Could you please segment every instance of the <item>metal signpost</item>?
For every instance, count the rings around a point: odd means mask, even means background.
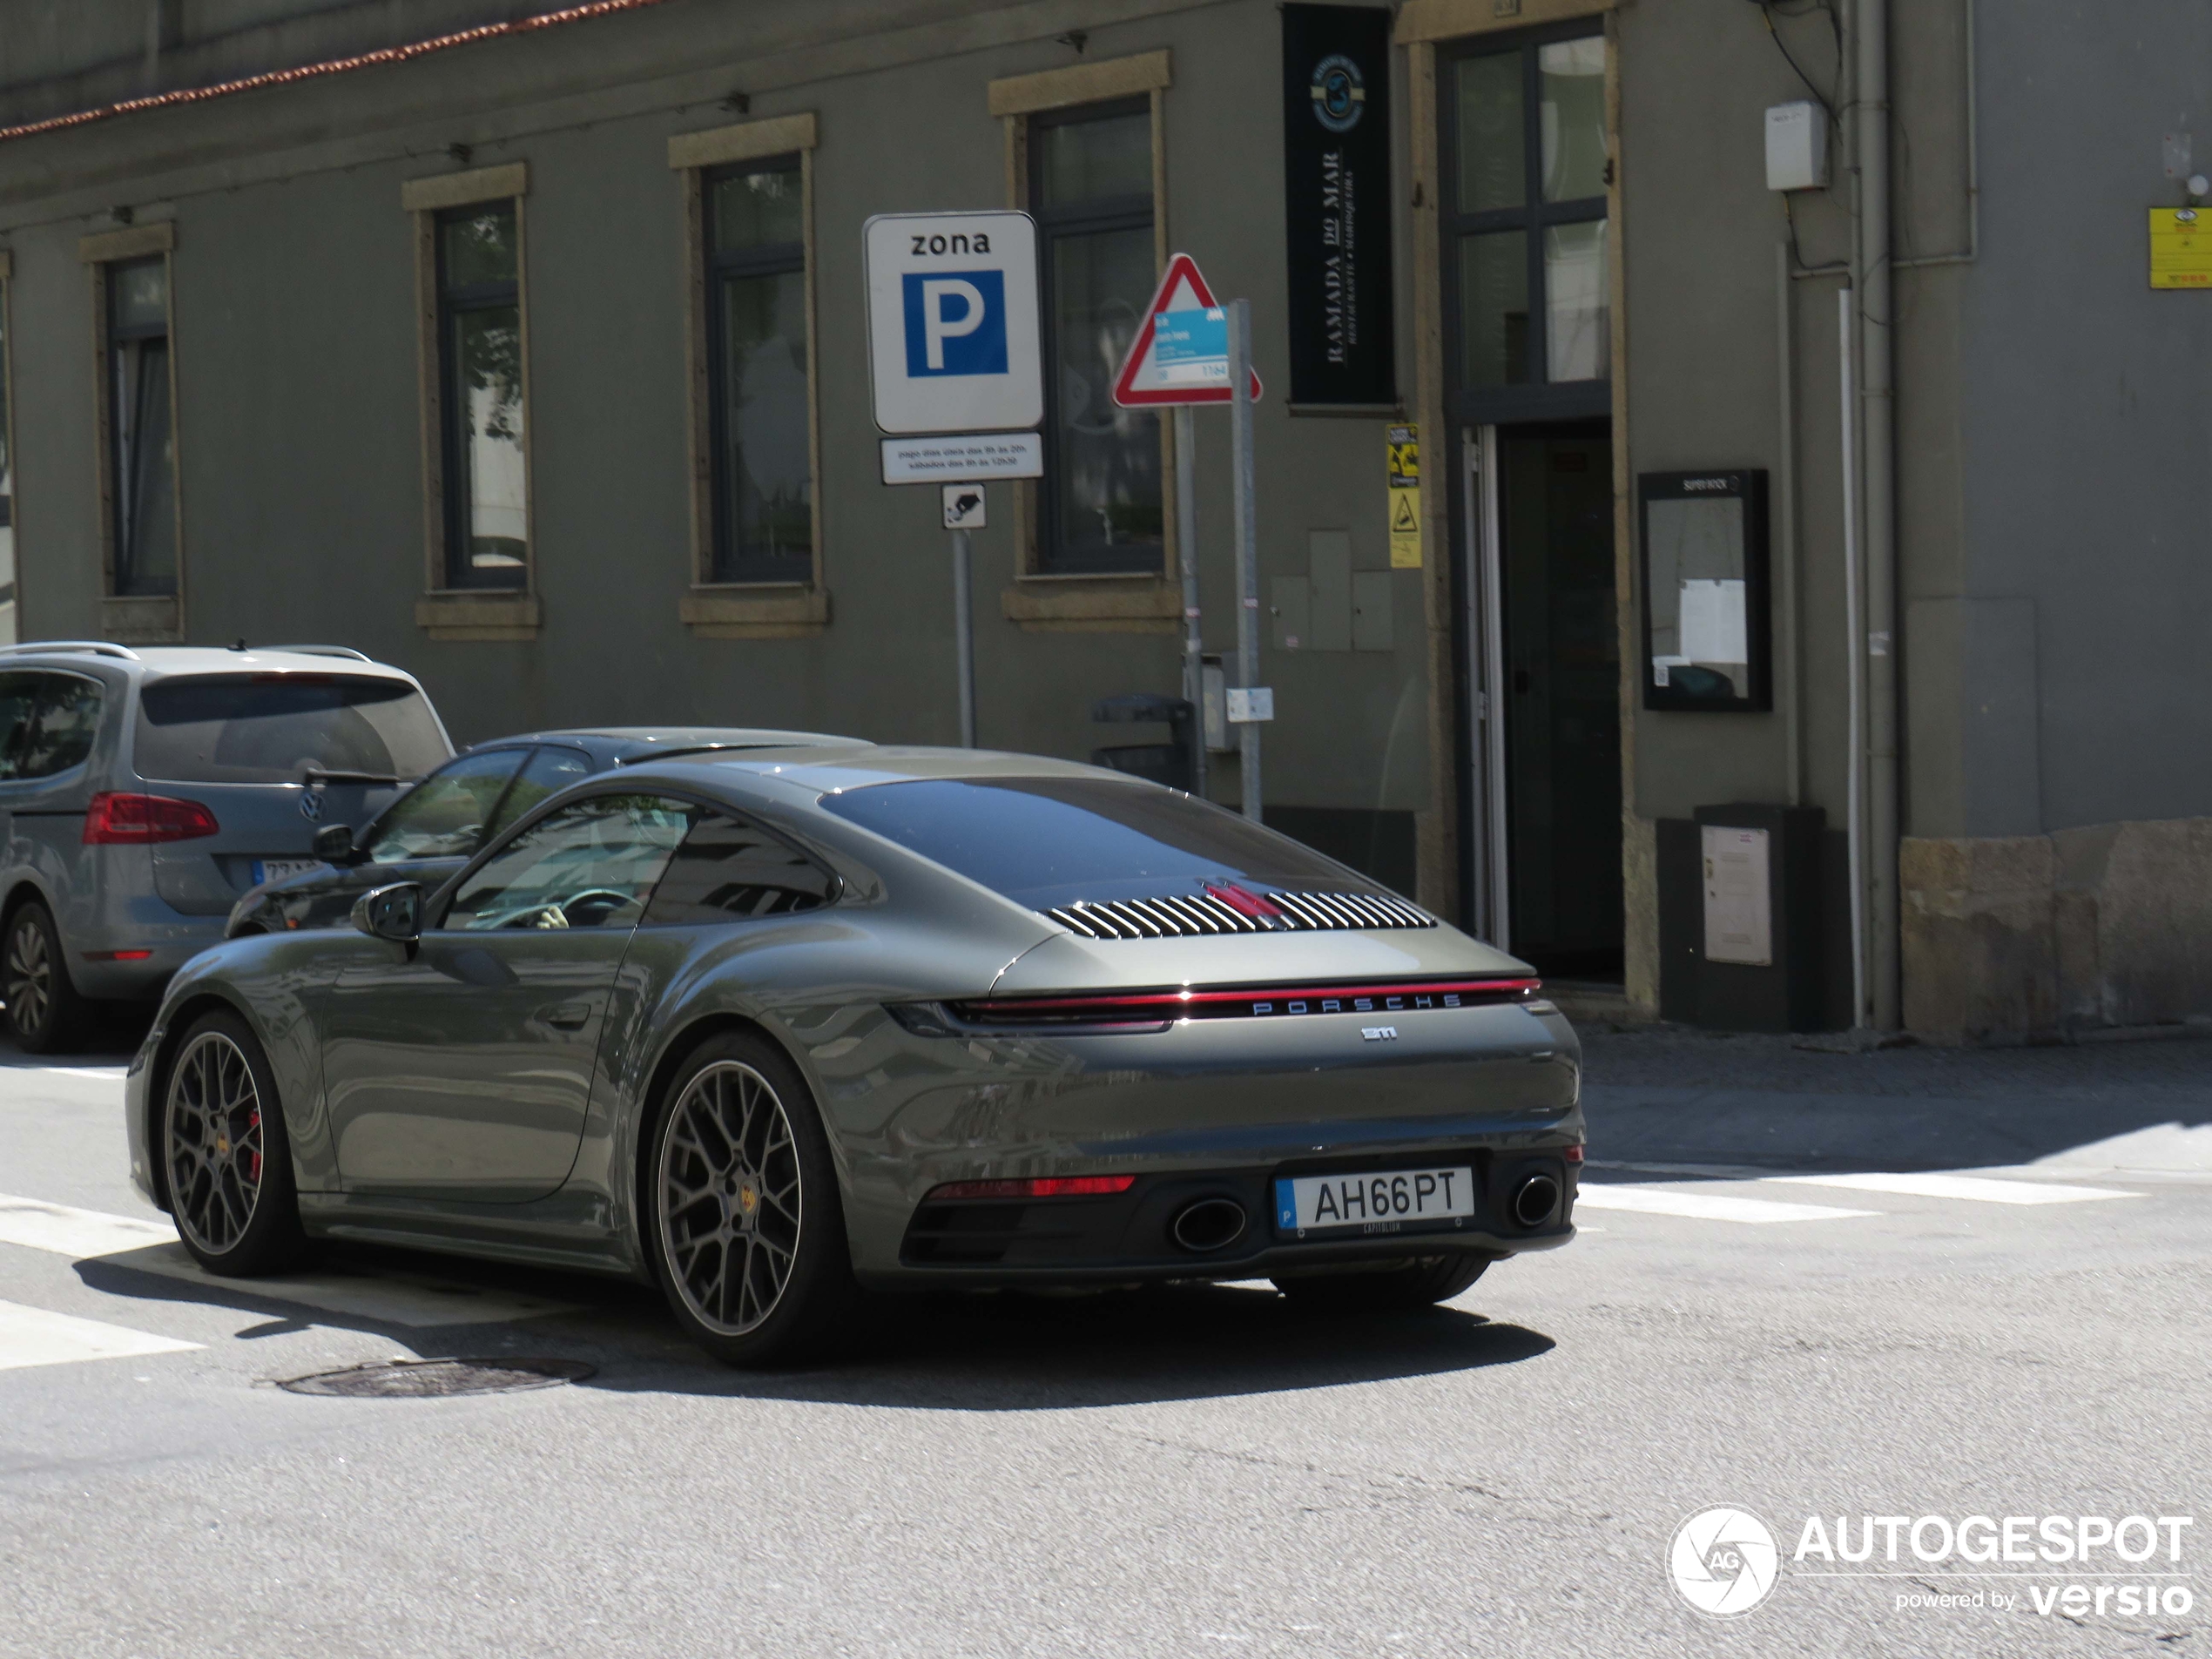
[[[972,749],[976,741],[970,529],[984,524],[983,480],[1042,476],[1042,381],[1035,222],[1022,212],[877,215],[864,225],[873,398],[886,484],[934,483],[944,487],[942,516],[953,556],[961,742]]]
[[[1185,622],[1184,688],[1201,733],[1204,724],[1204,666],[1197,565],[1194,407],[1202,404],[1232,404],[1246,412],[1240,426],[1232,412],[1241,610],[1238,686],[1229,691],[1229,719],[1239,725],[1244,813],[1257,819],[1260,811],[1258,724],[1272,718],[1272,693],[1258,686],[1256,539],[1252,536],[1251,404],[1262,391],[1257,373],[1250,369],[1248,303],[1219,307],[1194,262],[1186,253],[1172,256],[1116,381],[1113,401],[1123,407],[1172,407],[1175,418],[1177,543]],[[1206,752],[1202,735],[1194,757],[1194,790],[1204,795]],[[1236,344],[1234,317],[1241,307],[1245,332],[1241,355]]]

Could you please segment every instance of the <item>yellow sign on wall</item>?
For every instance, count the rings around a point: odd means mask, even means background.
[[[1386,496],[1391,569],[1420,569],[1422,564],[1422,523],[1418,426],[1393,425],[1386,428]]]
[[[2212,219],[2196,207],[2149,209],[2149,286],[2154,289],[2212,288]]]

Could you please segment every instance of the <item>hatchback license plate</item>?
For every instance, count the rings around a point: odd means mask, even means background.
[[[1275,1186],[1278,1231],[1303,1236],[1315,1232],[1389,1233],[1416,1226],[1460,1220],[1475,1214],[1475,1188],[1471,1168],[1460,1166],[1277,1179]]]
[[[253,860],[251,868],[253,884],[257,886],[323,868],[323,860],[311,859],[268,859]]]

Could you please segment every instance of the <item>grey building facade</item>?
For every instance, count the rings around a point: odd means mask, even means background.
[[[1719,0],[1402,0],[1367,95],[1387,125],[1392,399],[1362,405],[1295,403],[1285,173],[1298,107],[1281,9],[1256,0],[606,0],[556,10],[505,0],[37,0],[0,12],[0,316],[10,624],[21,637],[343,642],[419,673],[461,740],[562,723],[747,722],[934,743],[956,736],[950,574],[935,491],[880,483],[866,352],[860,227],[873,212],[1022,206],[1042,227],[1049,361],[1046,477],[995,486],[975,547],[979,741],[1075,757],[1130,735],[1089,720],[1098,697],[1182,685],[1172,435],[1104,394],[1158,270],[1178,250],[1255,311],[1260,548],[1268,819],[1573,980],[1615,983],[1629,1011],[1699,1013],[1699,808],[1819,808],[1805,880],[1772,891],[1813,955],[1820,1018],[1983,1041],[2173,1024],[2212,1008],[2212,532],[2189,488],[2212,428],[2194,364],[2212,344],[2212,295],[2150,287],[2145,217],[2194,199],[2167,172],[2212,56],[2212,17],[2178,0],[2143,0],[2124,31],[2059,5],[1856,0],[1806,8]],[[1202,622],[1209,652],[1234,647],[1226,415],[1198,412],[1196,464]],[[1801,102],[1828,145],[1827,183],[1770,189],[1767,111]],[[1388,467],[1418,428],[1418,530],[1395,536]],[[1737,517],[1684,505],[1705,480],[1737,480]],[[1235,753],[1212,756],[1210,793],[1240,799]]]

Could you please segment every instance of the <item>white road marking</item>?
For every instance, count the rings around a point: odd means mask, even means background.
[[[0,1193],[0,1242],[40,1249],[82,1259],[177,1240],[176,1227],[165,1217],[147,1219],[110,1214]]]
[[[2036,1205],[2142,1197],[2137,1193],[2111,1189],[2006,1180],[1938,1173],[1860,1173],[1851,1174],[1772,1177],[1771,1180],[1796,1184],[1840,1188],[1864,1191],[2020,1205]]]
[[[199,1345],[8,1302],[0,1302],[0,1369],[37,1366],[108,1358],[137,1356],[195,1350]]]
[[[263,1279],[225,1280],[211,1278],[185,1251],[168,1219],[147,1220],[0,1194],[0,1243],[44,1250],[78,1260],[93,1259],[210,1288],[221,1288],[380,1323],[425,1327],[442,1325],[508,1322],[569,1311],[575,1305],[423,1275],[304,1272]]]
[[[1577,1190],[1575,1209],[1613,1210],[1698,1219],[1761,1224],[1824,1220],[1877,1215],[1880,1212],[1816,1205],[1672,1191],[1639,1185],[1584,1184]]]

